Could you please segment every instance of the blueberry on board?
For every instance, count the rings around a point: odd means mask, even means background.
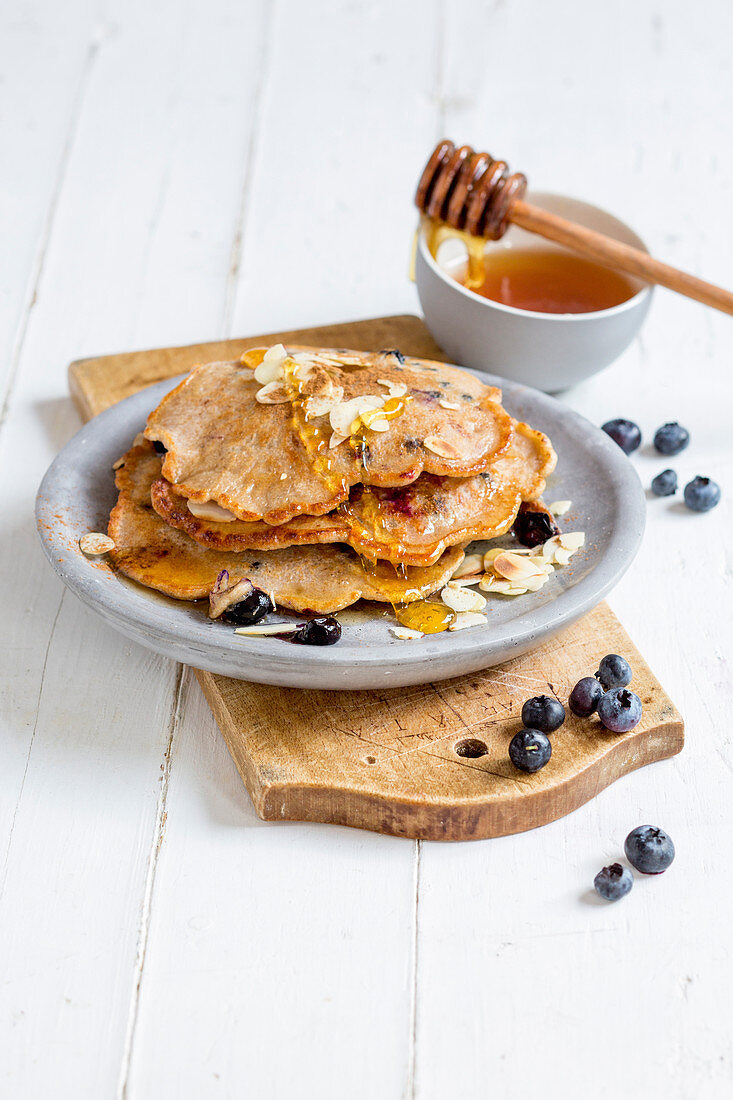
[[[684,487],[684,500],[687,507],[694,511],[701,512],[707,512],[718,504],[721,496],[721,490],[717,483],[706,477],[697,476]]]
[[[690,440],[689,432],[677,422],[670,422],[665,424],[657,430],[654,436],[654,446],[659,453],[666,455],[676,455],[686,448]]]
[[[325,646],[335,644],[341,638],[341,625],[335,617],[331,616],[316,617],[301,625],[290,640],[297,644]]]
[[[633,874],[619,863],[615,863],[603,868],[594,878],[594,886],[598,894],[606,900],[615,901],[628,894],[633,886]]]
[[[603,695],[603,689],[597,678],[588,676],[581,679],[574,687],[569,697],[569,706],[572,713],[579,717],[588,717],[596,711],[599,701]]]
[[[645,874],[658,874],[664,872],[671,864],[675,857],[675,847],[670,837],[662,830],[656,827],[647,825],[638,827],[631,831],[625,840],[624,849],[628,860],[637,870]]]
[[[666,469],[656,476],[651,483],[651,490],[654,495],[662,497],[676,494],[678,485],[677,476],[674,470],[670,469]]]
[[[269,595],[260,589],[253,587],[251,592],[242,600],[232,605],[221,614],[223,619],[238,626],[252,625],[257,623],[275,608]]]
[[[527,700],[522,707],[521,718],[525,728],[539,730],[546,734],[553,732],[561,726],[565,719],[565,708],[557,699],[546,695],[540,695]]]
[[[641,442],[641,432],[638,426],[632,421],[622,418],[617,418],[602,424],[602,430],[608,434],[621,448],[627,455],[636,450]]]
[[[622,657],[616,654],[608,654],[602,658],[595,676],[605,690],[623,687],[629,684],[632,678],[632,669],[628,662]]]
[[[532,729],[522,729],[512,739],[509,745],[509,756],[513,765],[520,770],[529,773],[535,772],[542,768],[550,759],[552,752],[551,744],[547,736],[541,731]]]
[[[599,701],[597,710],[599,718],[604,727],[612,732],[620,734],[628,732],[638,724],[642,715],[642,706],[641,701],[637,695],[625,688],[615,688],[606,692]]]

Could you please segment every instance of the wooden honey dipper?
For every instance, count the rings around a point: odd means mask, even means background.
[[[494,160],[488,153],[477,152],[467,145],[456,147],[452,141],[443,140],[436,145],[422,173],[415,196],[416,207],[427,217],[473,236],[497,240],[505,233],[510,223],[558,243],[599,263],[637,277],[648,283],[658,284],[733,316],[733,293],[655,259],[645,252],[525,202],[527,179],[522,173],[509,173],[506,162]]]

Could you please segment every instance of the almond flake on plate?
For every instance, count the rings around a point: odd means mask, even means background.
[[[463,586],[453,586],[450,581],[441,591],[441,598],[444,604],[457,613],[482,611],[486,606],[486,599],[481,594]]]
[[[457,566],[452,575],[451,579],[455,579],[471,575],[482,572],[483,568],[483,559],[481,554],[473,553],[465,556],[462,562]]]
[[[505,551],[494,558],[492,565],[494,571],[513,583],[523,582],[529,578],[545,575],[531,559],[516,554],[511,551]]]
[[[389,628],[393,636],[401,640],[417,640],[425,636],[423,632],[402,626],[394,626]]]
[[[481,625],[486,625],[488,621],[485,614],[467,611],[457,613],[456,619],[452,622],[448,628],[449,632]]]
[[[115,548],[115,543],[107,534],[96,532],[91,532],[82,536],[79,540],[79,546],[81,551],[87,556],[102,556]]]
[[[550,512],[554,515],[559,517],[565,514],[571,508],[572,501],[568,500],[559,500],[550,503],[548,507]]]
[[[234,633],[238,635],[251,636],[265,636],[270,635],[295,633],[296,628],[288,623],[281,623],[277,624],[257,624],[250,626],[235,628]]]
[[[519,585],[514,585],[510,581],[501,579],[487,572],[479,583],[480,590],[502,595],[513,596],[525,594],[528,590],[527,588]]]

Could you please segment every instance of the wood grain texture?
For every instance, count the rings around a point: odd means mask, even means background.
[[[480,839],[528,830],[566,815],[628,771],[678,753],[684,744],[681,718],[608,607],[604,605],[531,653],[484,673],[419,687],[381,692],[310,692],[250,684],[199,670],[195,671],[259,816],[265,820],[307,820],[352,826],[403,837],[437,840]],[[282,341],[364,348],[399,347],[407,353],[443,358],[420,318],[404,315],[214,343],[104,357],[70,365],[69,376],[77,407],[87,416],[162,378],[174,376],[207,356],[237,356],[245,347]],[[611,737],[596,720],[586,724],[570,715],[555,746],[552,762],[535,776],[523,776],[508,762],[507,743],[521,726],[518,717],[524,697],[550,691],[565,699],[577,679],[592,673],[606,652],[623,652],[635,668],[634,686],[645,707],[642,723],[625,737]],[[468,758],[456,751],[456,745],[473,738],[484,755]]]
[[[310,692],[248,684],[200,671],[196,673],[259,815],[266,820],[312,820],[356,826],[403,837],[433,840],[465,840],[499,836],[533,829],[572,812],[623,774],[681,751],[684,739],[681,717],[609,608],[602,605],[534,652],[485,672],[424,686],[380,692]],[[633,688],[643,701],[643,721],[626,736],[608,734],[597,719],[581,720],[570,714],[553,739],[553,756],[544,769],[530,777],[511,766],[507,753],[509,739],[521,728],[521,705],[530,694],[554,693],[564,702],[577,679],[594,672],[602,656],[609,651],[626,654],[634,670]]]

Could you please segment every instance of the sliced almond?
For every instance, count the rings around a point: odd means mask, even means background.
[[[510,596],[525,594],[528,590],[526,587],[519,585],[513,585],[510,581],[500,579],[491,574],[486,573],[479,585],[482,591],[487,591],[493,594],[498,594]]]
[[[390,424],[388,420],[381,417],[375,419],[370,421],[368,426],[371,431],[382,432],[389,430]]]
[[[288,356],[286,350],[282,344],[272,346],[266,351],[261,363],[255,368],[254,375],[256,381],[263,385],[283,378],[284,373],[283,368]]]
[[[471,587],[479,583],[483,575],[483,572],[477,572],[477,573],[458,578],[453,578],[450,583],[456,587]]]
[[[212,500],[204,502],[200,502],[192,500],[187,500],[187,507],[189,512],[198,518],[209,521],[226,523],[235,521],[238,517]]]
[[[334,431],[331,435],[329,442],[329,449],[333,449],[338,446],[342,443],[346,441],[349,437],[348,435],[342,435]]]
[[[255,395],[258,402],[264,404],[280,404],[289,402],[290,398],[286,388],[280,381],[273,380],[262,387]]]
[[[471,588],[449,584],[442,589],[440,595],[444,604],[458,613],[482,611],[486,606],[486,600],[480,593],[473,591]]]
[[[455,620],[448,626],[449,631],[453,631],[487,624],[488,620],[486,615],[475,612],[467,611],[458,613]]]
[[[562,548],[574,552],[584,546],[585,542],[585,532],[567,532],[558,536],[559,543]]]
[[[460,408],[459,403],[450,401],[445,398],[441,398],[438,403],[441,408],[448,410],[459,410]]]
[[[483,559],[481,554],[473,553],[465,556],[462,562],[456,568],[452,575],[451,579],[455,579],[466,576],[482,572],[483,566]]]
[[[424,445],[427,449],[441,457],[448,459],[461,458],[461,451],[453,444],[439,436],[429,436],[424,440]]]
[[[405,627],[401,626],[389,627],[393,636],[401,640],[417,640],[425,636],[423,632]]]
[[[542,575],[536,565],[528,558],[520,556],[510,551],[505,551],[494,559],[492,564],[493,570],[511,582],[524,582],[527,578]]]
[[[328,415],[332,430],[345,438],[351,435],[354,424],[357,423],[362,413],[382,408],[384,404],[384,398],[379,395],[361,395],[344,402],[340,402],[333,407]]]
[[[555,552],[554,559],[557,565],[562,566],[567,565],[572,557],[573,551],[568,550],[558,547]]]
[[[101,556],[115,549],[115,542],[107,534],[96,532],[90,532],[82,536],[79,540],[79,545],[80,549],[85,555],[90,557]]]
[[[553,502],[548,505],[549,511],[554,515],[559,517],[567,513],[571,506],[572,501],[568,500],[559,500]]]
[[[116,471],[124,466],[125,462],[124,455],[118,459],[116,461],[113,465],[112,470]]]
[[[249,636],[264,636],[278,634],[290,634],[296,632],[296,628],[288,623],[281,623],[279,624],[257,624],[250,626],[235,628],[234,633],[238,635]]]

